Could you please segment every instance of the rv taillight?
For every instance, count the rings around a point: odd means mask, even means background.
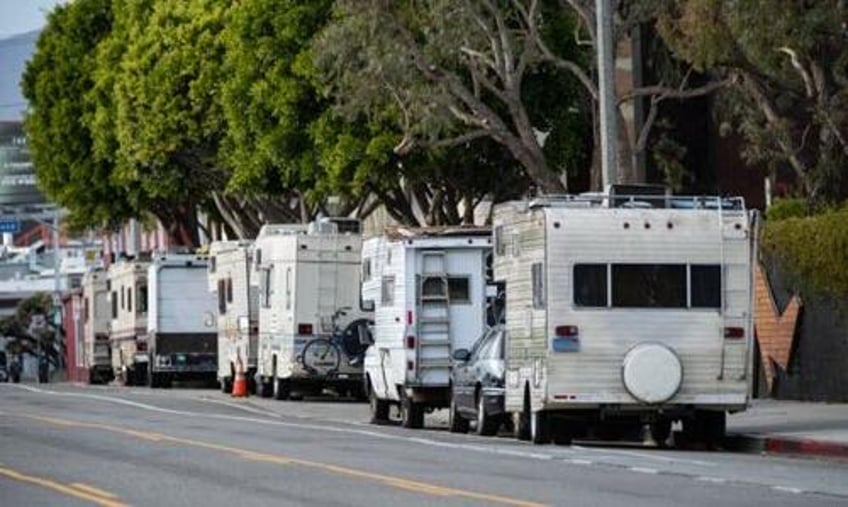
[[[298,334],[303,335],[311,335],[313,330],[313,328],[312,324],[306,324],[300,323],[297,328],[298,330]]]
[[[407,313],[407,325],[410,326],[413,324],[413,312],[410,310],[408,310]]]
[[[740,339],[745,337],[745,333],[744,328],[740,327],[724,327],[724,339]]]
[[[414,349],[415,347],[415,336],[411,335],[410,335],[406,337],[406,347],[409,349]]]
[[[561,337],[573,337],[579,335],[579,330],[577,326],[571,325],[563,325],[555,327],[555,335]]]

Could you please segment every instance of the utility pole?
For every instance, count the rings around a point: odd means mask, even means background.
[[[617,134],[615,82],[615,52],[613,36],[613,0],[596,0],[596,20],[599,97],[599,108],[601,151],[602,177],[604,189],[618,181],[617,170]]]

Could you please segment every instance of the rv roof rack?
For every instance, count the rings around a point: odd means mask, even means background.
[[[409,239],[427,237],[483,236],[487,236],[491,235],[491,229],[487,227],[473,226],[468,225],[464,226],[435,226],[417,227],[395,226],[387,227],[384,231],[385,235],[391,239]]]
[[[549,195],[533,198],[528,204],[528,208],[551,207],[567,207],[576,208],[597,207],[643,209],[713,210],[720,211],[739,211],[745,209],[744,197],[700,196],[654,195],[637,195],[619,194],[609,195],[605,193],[595,193],[560,195]]]

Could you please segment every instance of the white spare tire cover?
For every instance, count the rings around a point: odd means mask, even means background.
[[[623,361],[622,374],[624,385],[628,392],[639,401],[646,403],[659,403],[667,401],[676,394],[680,386],[683,374],[681,362],[675,353],[669,348],[663,345],[655,343],[644,343],[636,346],[627,353]]]

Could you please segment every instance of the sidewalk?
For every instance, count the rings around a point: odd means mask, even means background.
[[[752,406],[745,412],[728,416],[726,448],[739,451],[835,457],[848,459],[848,403],[832,403],[787,401],[771,400],[754,400]]]

